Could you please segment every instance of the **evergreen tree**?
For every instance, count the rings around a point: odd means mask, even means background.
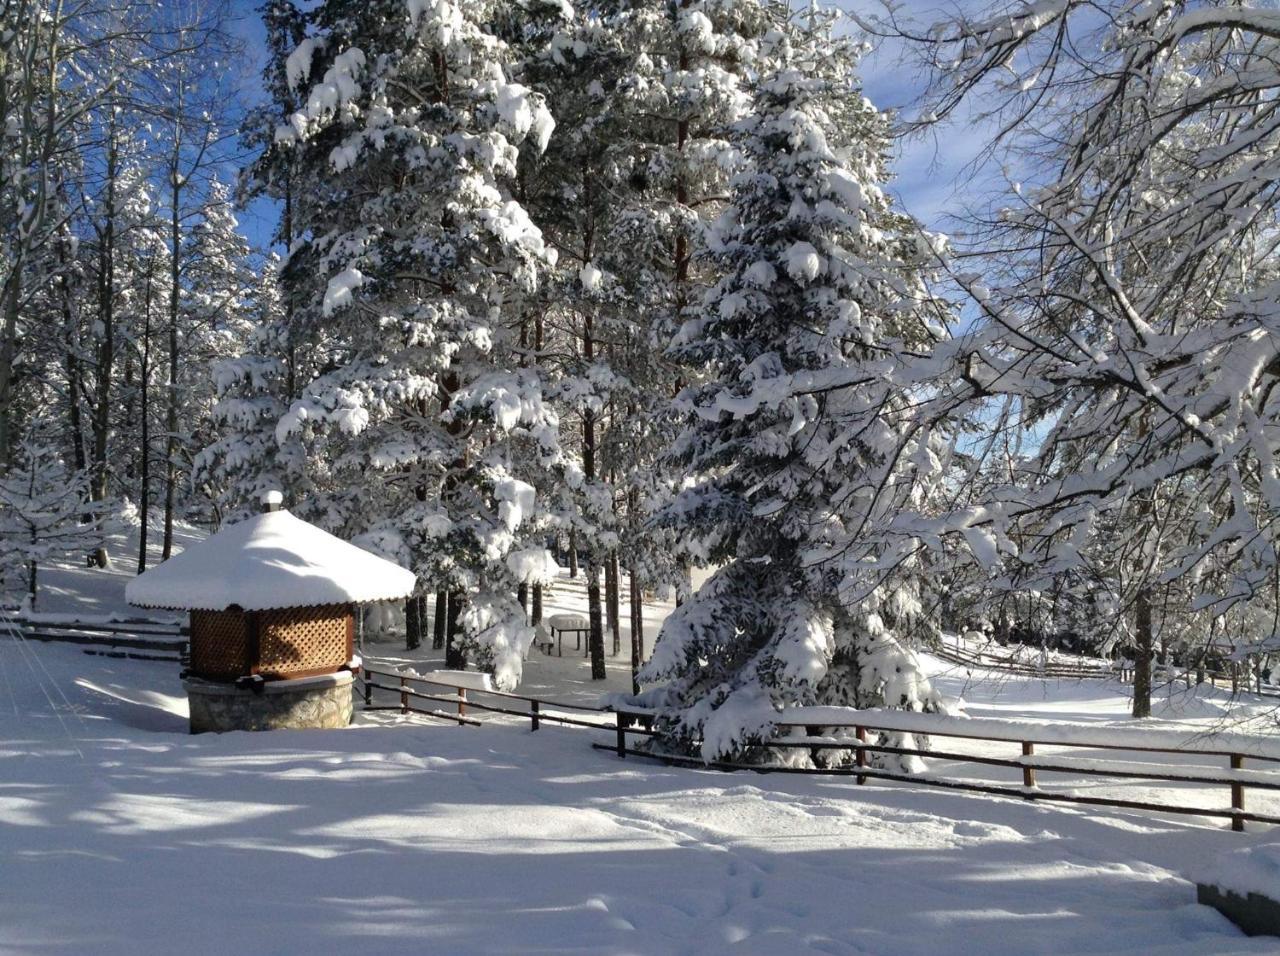
[[[274,239],[287,257],[293,249],[296,234],[294,210],[299,194],[297,151],[289,148],[290,137],[276,138],[281,116],[291,116],[303,107],[303,73],[310,70],[313,44],[307,42],[308,17],[289,0],[267,0],[260,9],[266,33],[267,61],[262,74],[266,102],[249,111],[241,128],[242,144],[256,156],[242,173],[239,186],[242,202],[266,196],[279,204],[280,216]],[[298,383],[309,376],[306,344],[298,339],[300,330],[294,316],[298,296],[285,293],[283,279],[280,275],[280,358],[284,364],[284,397],[290,403],[297,397]],[[283,263],[275,270],[278,276],[283,270]]]
[[[306,451],[297,440],[277,438],[277,424],[289,409],[287,356],[289,344],[288,322],[279,285],[280,259],[272,255],[265,261],[250,296],[251,326],[237,353],[209,365],[216,399],[211,411],[217,438],[195,456],[192,480],[208,492],[218,522],[241,519],[257,512],[263,492],[287,489],[292,501],[306,494]]]
[[[181,459],[181,474],[192,477],[195,457],[215,440],[219,383],[210,372],[224,360],[243,351],[274,316],[270,313],[275,307],[274,270],[255,283],[250,263],[250,250],[232,210],[229,189],[215,178],[210,182],[209,193],[201,207],[201,220],[192,227],[190,239],[183,250],[183,261],[179,348],[197,374],[181,369],[177,381],[183,396],[178,422],[179,433],[173,445]],[[215,514],[199,513],[217,501],[215,489],[194,485],[187,517],[216,525]],[[253,303],[254,284],[267,301]]]
[[[660,737],[666,746],[700,749],[705,758],[759,756],[758,744],[785,707],[818,703],[925,708],[936,702],[903,639],[921,610],[920,583],[906,559],[874,535],[887,513],[871,491],[891,483],[916,496],[940,471],[928,437],[902,434],[901,416],[910,398],[896,387],[894,371],[939,334],[934,304],[921,286],[921,253],[909,222],[892,211],[879,185],[887,142],[886,122],[854,87],[852,48],[830,34],[828,20],[814,16],[802,27],[769,35],[765,52],[780,64],[759,80],[751,109],[734,130],[747,164],[733,181],[730,204],[714,226],[709,249],[724,276],[682,323],[669,352],[687,368],[704,370],[705,379],[685,388],[676,401],[687,422],[669,460],[691,483],[662,514],[707,560],[725,565],[666,621],[641,680],[661,683],[640,698],[661,708]]]
[[[537,367],[519,367],[516,351],[522,302],[537,291],[540,271],[555,259],[512,192],[520,143],[544,147],[554,125],[541,97],[508,78],[510,51],[488,28],[498,3],[334,2],[313,13],[318,31],[291,55],[293,85],[309,84],[310,93],[275,138],[294,152],[291,162],[311,187],[295,209],[295,226],[302,239],[290,256],[285,282],[308,303],[295,314],[305,336],[329,338],[331,363],[306,385],[282,421],[280,434],[304,439],[317,477],[316,517],[413,567],[425,589],[448,592],[455,665],[464,651],[495,673],[500,687],[515,685],[532,632],[515,597],[521,577],[531,565],[544,563],[540,541],[532,540],[538,506],[527,464],[550,467],[558,458],[556,415],[545,401]]]
[[[745,103],[742,91],[748,72],[759,67],[760,40],[772,22],[786,22],[785,4],[763,2],[693,4],[627,0],[583,8],[571,17],[548,13],[531,36],[525,22],[524,43],[531,48],[521,76],[554,104],[558,128],[546,153],[525,162],[520,180],[522,200],[560,255],[545,309],[535,319],[531,339],[558,382],[556,393],[565,427],[563,445],[572,462],[572,481],[560,482],[554,494],[555,517],[568,533],[573,558],[584,554],[593,678],[605,678],[606,628],[618,639],[622,569],[630,576],[633,669],[638,669],[643,645],[640,588],[664,591],[679,580],[690,556],[679,553],[674,536],[649,524],[647,515],[678,488],[676,477],[655,465],[677,429],[668,404],[682,374],[661,352],[681,310],[706,287],[694,255],[704,227],[718,211],[737,155],[724,137]]]

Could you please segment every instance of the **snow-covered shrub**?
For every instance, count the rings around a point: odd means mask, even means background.
[[[18,442],[13,467],[0,477],[0,593],[12,596],[24,591],[23,604],[33,609],[38,602],[38,567],[47,559],[87,553],[100,544],[103,536],[102,520],[108,504],[89,501],[89,477],[68,467],[50,439],[48,423],[38,420],[31,424]]]

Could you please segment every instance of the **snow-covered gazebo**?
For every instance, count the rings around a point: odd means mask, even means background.
[[[265,495],[265,512],[228,526],[128,583],[125,598],[135,606],[189,611],[191,616],[190,668],[185,676],[192,732],[293,727],[334,727],[349,724],[352,712],[351,682],[359,664],[354,647],[354,615],[357,604],[407,598],[415,587],[415,574],[334,536],[280,509],[280,493]]]

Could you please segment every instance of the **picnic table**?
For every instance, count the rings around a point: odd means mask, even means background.
[[[565,633],[574,633],[576,642],[575,649],[581,649],[586,653],[589,649],[589,643],[587,639],[590,629],[589,621],[585,617],[569,614],[558,614],[550,616],[547,620],[552,639],[556,641],[558,650],[558,656],[563,656],[563,637]]]

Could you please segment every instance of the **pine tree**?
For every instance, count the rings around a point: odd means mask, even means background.
[[[539,371],[515,360],[521,303],[537,291],[540,271],[555,259],[511,191],[520,144],[544,147],[553,124],[541,97],[507,78],[510,54],[488,27],[498,3],[327,3],[313,13],[318,30],[291,56],[293,86],[311,90],[276,138],[295,152],[290,161],[311,186],[295,207],[296,230],[309,237],[290,256],[285,281],[303,303],[295,316],[306,336],[329,338],[333,362],[306,385],[282,421],[281,434],[306,440],[311,465],[325,469],[313,505],[319,518],[413,567],[424,589],[449,593],[453,663],[467,653],[494,673],[500,686],[515,685],[532,632],[515,597],[521,572],[542,559],[541,542],[530,540],[539,507],[527,466],[551,466],[558,458],[556,415],[544,401]]]
[[[258,336],[263,321],[270,322],[276,307],[273,270],[256,283],[250,265],[250,247],[238,228],[228,188],[214,177],[200,209],[200,220],[190,229],[190,238],[183,248],[182,293],[180,304],[179,349],[199,375],[181,369],[176,382],[182,393],[176,440],[170,443],[180,457],[183,475],[192,475],[195,457],[215,440],[218,416],[215,407],[221,382],[208,373],[226,359],[242,352]],[[200,513],[218,500],[215,488],[195,486],[186,517],[216,525],[216,514]],[[254,285],[266,301],[253,302]]]
[[[288,379],[289,327],[279,284],[280,259],[272,255],[265,261],[250,296],[252,324],[237,353],[209,364],[216,398],[211,411],[217,438],[195,455],[192,481],[208,490],[218,522],[241,519],[257,511],[263,492],[287,489],[293,500],[306,494],[306,451],[297,440],[277,440],[277,425],[289,408]]]
[[[884,502],[868,506],[872,489],[890,483],[917,489],[938,472],[927,438],[900,435],[899,415],[909,398],[895,387],[893,369],[930,342],[939,330],[920,282],[920,253],[909,222],[893,212],[878,184],[887,143],[886,123],[853,86],[851,47],[829,34],[829,21],[815,17],[789,34],[771,34],[767,52],[781,64],[758,81],[751,110],[734,130],[747,164],[732,184],[731,201],[711,232],[711,255],[725,274],[681,325],[669,351],[686,367],[705,370],[705,379],[685,388],[676,402],[687,421],[669,464],[688,473],[692,484],[664,512],[665,521],[683,530],[686,546],[725,566],[667,619],[641,681],[662,683],[640,696],[661,708],[660,736],[666,746],[701,750],[703,757],[759,757],[757,746],[783,708],[818,702],[920,709],[936,702],[902,639],[921,610],[918,581],[897,561],[896,577],[887,580],[874,561],[896,558],[872,532],[884,519]]]
[[[256,156],[241,175],[239,186],[241,202],[267,196],[279,204],[280,216],[274,240],[283,250],[286,257],[292,252],[296,235],[294,210],[301,188],[298,178],[297,152],[289,147],[289,137],[276,137],[282,116],[291,116],[305,105],[302,99],[305,89],[301,81],[313,55],[312,44],[307,42],[308,17],[289,0],[267,0],[260,9],[266,33],[267,59],[262,75],[267,102],[248,112],[241,129],[242,144]],[[280,357],[285,366],[284,395],[290,403],[297,397],[298,383],[309,375],[306,343],[299,341],[299,328],[294,316],[297,297],[285,293],[283,279],[280,275],[282,317]],[[283,262],[275,271],[282,274]]]
[[[570,17],[548,12],[537,31],[515,30],[532,50],[522,69],[522,80],[545,94],[555,107],[558,128],[546,153],[522,164],[521,201],[561,255],[543,311],[534,317],[531,339],[557,379],[559,408],[565,424],[563,444],[574,465],[572,481],[560,482],[553,501],[560,528],[568,530],[573,556],[585,555],[593,678],[605,678],[606,628],[619,640],[622,568],[630,576],[633,668],[638,670],[643,640],[639,601],[641,587],[663,591],[680,581],[689,557],[676,550],[674,535],[653,529],[648,514],[679,486],[674,476],[655,466],[659,455],[676,433],[668,399],[679,386],[679,371],[661,353],[681,310],[706,287],[695,257],[704,225],[716,216],[736,156],[724,136],[742,110],[744,77],[759,66],[760,40],[772,22],[786,22],[786,5],[773,3],[697,4],[629,0],[581,8]]]

